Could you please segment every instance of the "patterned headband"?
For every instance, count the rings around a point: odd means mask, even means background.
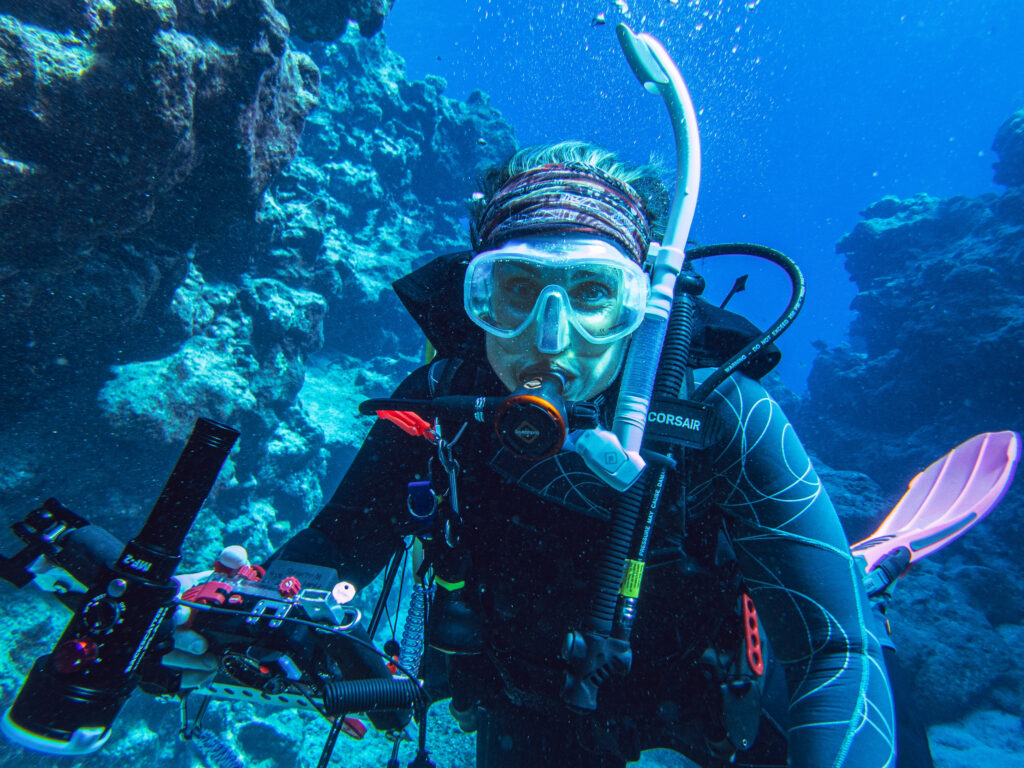
[[[524,172],[512,178],[495,193],[485,208],[478,227],[473,233],[473,247],[476,252],[497,248],[507,241],[518,237],[567,233],[583,233],[611,240],[638,264],[643,265],[652,236],[647,210],[643,201],[631,187],[594,166],[581,163],[544,165]]]

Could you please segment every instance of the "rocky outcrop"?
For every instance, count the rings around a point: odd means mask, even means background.
[[[429,76],[419,83],[406,81],[400,60],[381,45],[359,43],[352,37],[310,52],[325,74],[341,85],[324,96],[324,108],[308,122],[302,160],[291,167],[268,201],[262,221],[273,230],[273,243],[266,257],[275,276],[293,275],[326,296],[335,310],[328,313],[325,326],[326,354],[369,357],[422,354],[422,338],[390,289],[391,282],[407,272],[416,260],[466,247],[467,204],[482,170],[505,159],[516,148],[512,133],[482,93],[474,92],[465,103],[443,97],[444,80]]]
[[[804,428],[828,462],[866,472],[890,491],[899,487],[909,469],[923,466],[943,450],[980,431],[1024,427],[1024,405],[1014,392],[1024,370],[1024,312],[1021,301],[1024,290],[1024,190],[1009,190],[1001,195],[941,200],[922,195],[907,200],[885,199],[864,211],[865,220],[837,246],[859,291],[852,305],[857,313],[850,330],[851,344],[820,355],[807,382],[811,399]]]
[[[385,18],[395,0],[275,0],[275,5],[287,18],[293,34],[307,41],[333,41],[344,33],[349,20],[356,22],[361,36],[370,37],[380,31]]]
[[[217,504],[224,512],[207,526],[211,542],[232,525],[254,550],[268,552],[317,509],[370,422],[356,414],[355,404],[366,396],[384,394],[415,364],[422,350],[421,337],[389,289],[391,282],[428,254],[464,247],[466,205],[481,169],[503,159],[516,146],[510,130],[479,93],[463,104],[443,97],[444,81],[407,82],[402,62],[377,39],[365,39],[353,31],[335,44],[313,46],[303,56],[324,68],[322,109],[307,123],[302,149],[294,163],[270,187],[257,218],[238,208],[227,227],[192,232],[193,247],[175,247],[188,227],[159,229],[152,218],[142,235],[59,251],[53,265],[12,264],[3,273],[4,333],[0,342],[11,366],[2,386],[7,447],[0,450],[12,472],[4,478],[0,493],[17,510],[28,500],[56,492],[86,508],[124,509],[114,527],[125,533],[152,502],[153,488],[141,479],[148,473],[160,476],[198,414],[219,418],[244,432],[239,449],[226,469]],[[129,450],[139,471],[117,469],[96,451],[97,440],[108,451]],[[58,469],[69,460],[79,468],[70,479]]]
[[[850,329],[850,343],[819,355],[808,380],[809,397],[798,415],[804,430],[828,462],[866,472],[890,492],[898,490],[908,470],[922,467],[943,450],[980,431],[1024,427],[1024,402],[1015,393],[1024,368],[1024,112],[1013,114],[999,129],[993,146],[1000,158],[994,165],[996,182],[1009,187],[1001,194],[939,199],[923,194],[908,199],[884,198],[861,213],[864,219],[836,246],[858,291],[852,306],[856,313]]]
[[[1010,187],[1024,187],[1024,109],[1021,109],[1008,118],[999,129],[993,144],[993,150],[999,155],[999,159],[993,166],[995,172],[994,181],[998,184]]]
[[[921,194],[909,199],[884,198],[863,212],[864,220],[836,246],[858,288],[849,344],[821,353],[808,379],[808,394],[793,415],[804,440],[831,466],[863,472],[880,484],[882,495],[894,503],[914,474],[967,437],[986,430],[1024,429],[1024,402],[1018,394],[1024,371],[1024,195],[1017,176],[1021,147],[1021,112],[998,131],[996,181],[1010,187],[1000,194],[940,199]],[[916,567],[898,590],[892,619],[898,648],[915,681],[918,701],[929,701],[923,713],[930,722],[963,718],[974,708],[1019,712],[1024,706],[1024,668],[1012,646],[1024,630],[1024,571],[1020,565],[1024,556],[1024,496],[1019,479],[991,517],[962,540]]]
[[[308,56],[287,47],[288,25],[269,0],[229,0],[217,3],[172,2],[168,0],[77,0],[73,2],[10,0],[0,3],[0,271],[1,352],[10,371],[0,384],[0,402],[12,409],[69,386],[95,391],[110,365],[165,355],[189,334],[170,310],[171,298],[185,276],[192,244],[256,215],[268,185],[295,155],[305,116],[318,104],[319,72]]]
[[[318,101],[319,73],[308,57],[288,48],[288,23],[269,0],[236,0],[211,4],[158,0],[80,0],[75,3],[9,1],[0,5],[0,70],[0,212],[6,225],[0,230],[0,248],[5,264],[23,258],[47,262],[74,259],[79,247],[134,234],[148,225],[166,242],[177,234],[177,245],[187,247],[194,238],[254,212],[260,207],[266,186],[294,156],[305,117]]]

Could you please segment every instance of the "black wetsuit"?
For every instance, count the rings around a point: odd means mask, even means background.
[[[722,438],[703,457],[705,472],[689,489],[690,500],[708,498],[704,513],[691,514],[682,503],[669,504],[659,515],[633,636],[631,673],[603,684],[596,714],[572,715],[559,697],[566,669],[559,652],[567,630],[578,627],[588,602],[588,582],[608,524],[599,518],[603,486],[581,469],[576,454],[558,454],[554,474],[500,455],[492,429],[470,424],[455,445],[462,526],[460,550],[470,558],[466,593],[485,626],[485,651],[477,656],[449,658],[448,676],[457,699],[480,702],[483,712],[478,740],[478,764],[487,768],[511,766],[621,766],[647,748],[672,747],[703,764],[714,764],[706,744],[724,739],[719,673],[708,659],[709,648],[726,653],[742,646],[736,607],[739,578],[754,601],[761,622],[789,692],[788,713],[765,714],[754,748],[738,753],[737,765],[786,765],[788,733],[788,764],[804,768],[879,768],[894,765],[894,726],[890,693],[861,578],[832,505],[785,415],[758,382],[736,373],[708,399],[723,420]],[[426,478],[433,457],[434,475],[443,479],[432,444],[381,420],[372,429],[330,503],[281,553],[286,558],[338,566],[341,577],[362,588],[378,574],[412,527],[407,509],[407,482]],[[450,386],[452,393],[505,394],[488,366],[469,366],[471,374],[460,374]],[[397,397],[429,397],[438,365],[416,371],[398,388]]]

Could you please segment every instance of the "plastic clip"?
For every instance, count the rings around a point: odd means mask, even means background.
[[[390,421],[408,434],[417,437],[424,437],[432,442],[436,442],[436,436],[429,422],[412,412],[406,411],[376,410],[378,417]]]

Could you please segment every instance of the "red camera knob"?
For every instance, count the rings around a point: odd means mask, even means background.
[[[301,584],[297,578],[293,576],[288,576],[283,579],[278,586],[279,594],[284,598],[288,599],[297,596],[301,590]]]
[[[98,657],[98,648],[95,642],[81,638],[63,641],[53,650],[52,659],[54,666],[59,673],[67,674],[77,670],[82,666],[94,662]]]

